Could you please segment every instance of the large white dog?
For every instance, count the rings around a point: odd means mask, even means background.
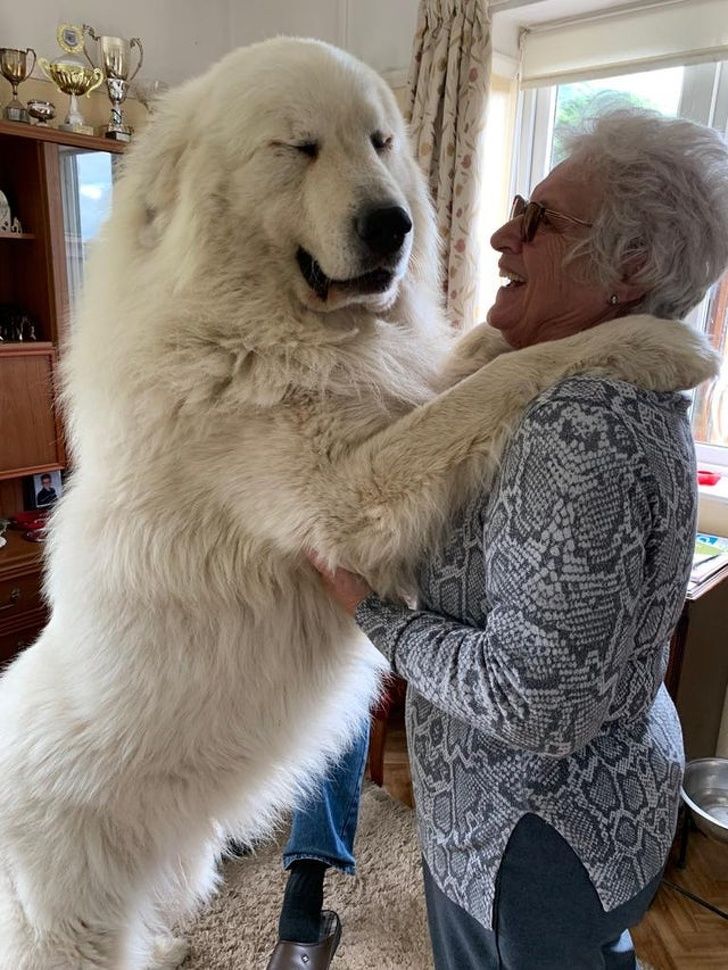
[[[166,917],[187,911],[214,888],[217,856],[226,833],[254,839],[311,784],[366,717],[381,666],[375,653],[325,595],[303,553],[308,546],[361,572],[386,594],[407,588],[408,571],[471,482],[488,476],[504,433],[536,393],[565,374],[592,366],[656,388],[690,387],[712,373],[712,357],[682,326],[633,317],[557,343],[492,358],[504,348],[486,327],[473,332],[443,367],[449,341],[440,308],[436,244],[425,185],[411,155],[393,95],[371,70],[323,43],[282,39],[235,52],[205,75],[172,93],[129,156],[104,236],[91,260],[86,291],[66,356],[67,413],[74,459],[73,482],[54,519],[48,574],[51,620],[38,641],[12,664],[0,683],[0,970],[161,970],[181,962],[185,944],[168,936]]]

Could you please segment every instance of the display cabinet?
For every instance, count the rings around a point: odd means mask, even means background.
[[[0,188],[22,231],[0,231],[0,503],[0,518],[10,518],[27,508],[30,476],[65,470],[67,460],[61,421],[56,404],[57,368],[73,304],[80,290],[87,247],[109,209],[115,164],[124,144],[50,128],[0,121]],[[26,541],[21,532],[7,531],[7,544],[0,549],[0,664],[33,638],[46,620],[41,594],[42,544]]]

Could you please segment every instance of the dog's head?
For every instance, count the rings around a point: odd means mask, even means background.
[[[381,314],[395,305],[406,278],[430,289],[436,285],[436,243],[425,183],[409,149],[406,129],[392,92],[377,74],[347,54],[321,42],[280,38],[233,52],[202,77],[173,92],[129,159],[127,186],[137,198],[138,234],[146,250],[157,248],[176,262],[176,283],[250,293],[257,287],[262,297],[274,288],[310,311],[325,314],[357,303]]]

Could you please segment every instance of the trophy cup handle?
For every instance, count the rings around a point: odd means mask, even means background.
[[[89,54],[86,45],[85,35],[88,33],[94,41],[98,41],[99,37],[92,26],[83,23],[82,28],[84,37],[83,44],[83,51],[91,67],[96,69],[96,65]]]
[[[37,55],[35,50],[31,48],[26,48],[26,56],[32,53],[33,57],[33,63],[28,72],[26,76],[29,77],[32,73],[35,67],[37,60]]]
[[[37,62],[43,72],[48,79],[48,80],[53,81],[49,68],[50,68],[50,64],[46,57],[41,57],[37,59]]]
[[[129,83],[135,78],[142,66],[143,62],[143,46],[140,38],[130,38],[130,48],[138,47],[139,51],[139,60],[136,68],[131,75],[127,79]]]
[[[104,73],[100,68],[96,67],[93,71],[94,82],[89,88],[86,92],[87,98],[90,94],[90,93],[100,86],[104,80]]]

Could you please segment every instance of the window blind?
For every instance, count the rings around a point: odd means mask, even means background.
[[[728,0],[662,0],[627,9],[622,9],[572,20],[534,25],[523,33],[521,80],[523,87],[533,87],[636,72],[650,69],[728,59]]]

